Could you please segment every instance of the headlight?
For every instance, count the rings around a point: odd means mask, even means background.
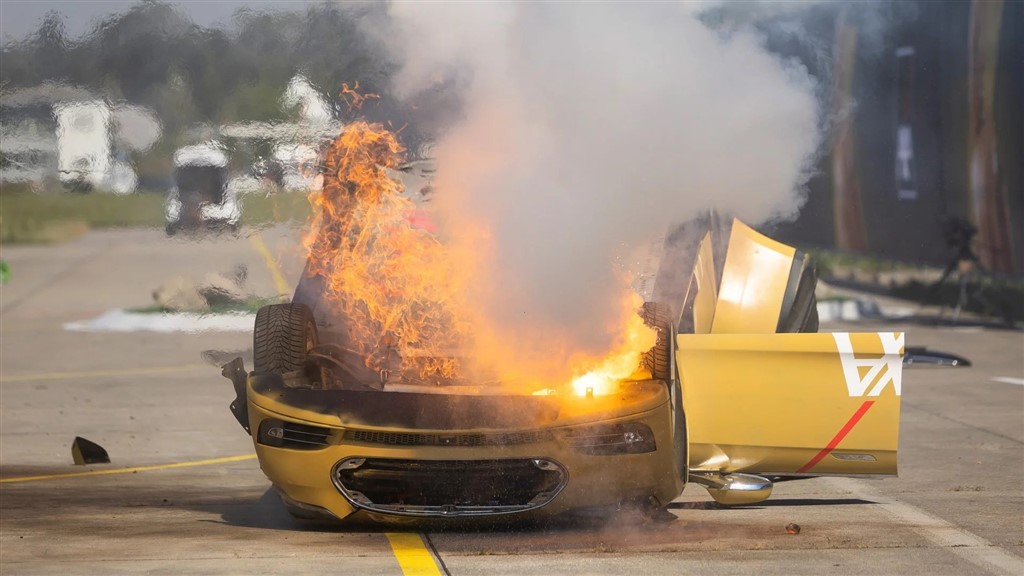
[[[592,455],[611,455],[632,454],[653,452],[657,449],[654,434],[650,427],[640,422],[625,422],[627,423],[607,424],[580,427],[572,429],[566,434],[565,438],[572,448],[582,453]]]

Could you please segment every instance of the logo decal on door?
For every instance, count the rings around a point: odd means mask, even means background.
[[[881,357],[871,356],[867,357],[855,355],[850,333],[833,333],[842,365],[849,396],[854,397],[878,397],[891,382],[896,395],[901,395],[902,355],[904,344],[904,334],[881,332],[877,334],[881,342],[883,353]]]

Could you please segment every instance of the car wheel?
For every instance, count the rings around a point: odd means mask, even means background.
[[[289,303],[264,306],[258,310],[255,321],[253,341],[254,349],[254,371],[283,374],[304,369],[308,351],[318,344],[319,340],[315,321],[309,307],[304,304]]]
[[[655,345],[647,352],[642,355],[641,365],[650,371],[653,378],[668,382],[674,379],[672,374],[671,349],[672,328],[671,313],[670,307],[666,304],[658,302],[644,302],[641,312],[645,324],[657,330],[657,339]]]

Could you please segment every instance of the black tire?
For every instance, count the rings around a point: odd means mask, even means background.
[[[659,302],[644,302],[641,312],[645,324],[657,330],[657,338],[655,346],[641,356],[641,365],[650,371],[654,379],[663,380],[667,382],[673,380],[672,370],[671,347],[672,332],[671,309],[667,304]]]
[[[311,311],[305,304],[290,303],[264,306],[258,310],[255,321],[253,341],[254,349],[254,371],[259,372],[282,374],[304,369],[308,351],[319,343],[316,324]]]

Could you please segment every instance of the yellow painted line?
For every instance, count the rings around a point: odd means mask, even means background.
[[[278,294],[289,294],[290,288],[278,264],[276,259],[271,253],[258,232],[255,232],[249,236],[250,242],[259,254],[264,258],[266,265],[272,276]]]
[[[404,576],[441,576],[441,572],[433,556],[426,546],[420,534],[416,533],[385,533]]]
[[[211,369],[211,365],[201,364],[189,364],[185,365],[147,368],[89,371],[76,371],[0,376],[0,383],[59,380],[101,377],[134,376],[172,373],[202,369]]]
[[[251,460],[256,458],[255,454],[242,455],[194,461],[179,462],[167,464],[115,469],[94,470],[79,472],[32,476],[0,478],[0,483],[11,483],[36,481],[62,479],[93,476],[134,473],[218,464]]]

